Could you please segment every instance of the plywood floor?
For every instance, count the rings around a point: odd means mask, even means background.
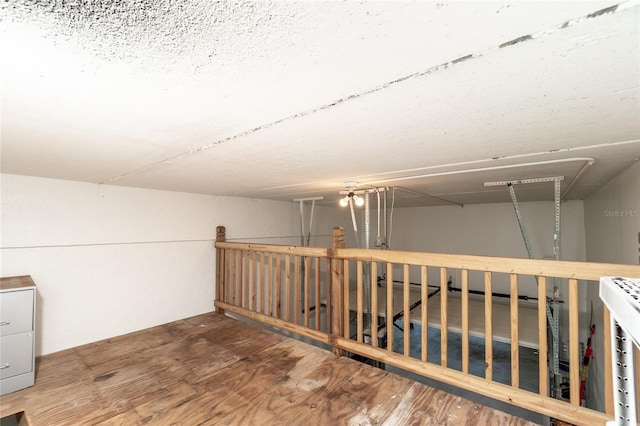
[[[330,352],[227,317],[206,314],[53,354],[37,359],[36,386],[3,396],[0,400],[0,418],[24,410],[30,425],[56,425],[105,424],[122,425],[152,424],[215,425],[363,425],[367,424],[402,425],[424,424],[433,425],[491,424],[496,425],[529,425],[526,421],[345,357],[335,358]]]

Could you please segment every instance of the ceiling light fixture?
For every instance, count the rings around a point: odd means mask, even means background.
[[[340,199],[339,204],[343,207],[347,207],[350,199],[354,202],[356,206],[361,207],[364,205],[364,199],[353,192],[349,192],[349,193],[344,196],[344,197]]]

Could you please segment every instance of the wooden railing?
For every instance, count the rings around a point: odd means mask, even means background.
[[[327,296],[327,284],[330,280],[330,249],[323,248],[285,246],[261,244],[225,242],[224,227],[218,227],[216,242],[216,277],[217,285],[215,306],[218,311],[227,311],[243,315],[258,321],[287,330],[324,343],[330,344],[329,321],[327,314],[331,300]]]
[[[334,228],[332,249],[225,242],[224,227],[219,227],[217,242],[217,291],[215,305],[219,312],[229,311],[331,345],[336,354],[354,353],[377,362],[390,365],[558,419],[577,424],[603,424],[613,417],[609,327],[603,327],[606,414],[580,406],[581,355],[580,344],[580,302],[588,286],[596,285],[601,276],[640,277],[640,266],[559,261],[344,248],[344,228]],[[564,288],[564,308],[568,322],[569,398],[561,399],[550,397],[547,338],[547,301],[552,282]],[[497,283],[508,287],[508,323],[506,340],[510,342],[510,383],[495,381],[493,349],[496,332],[499,305],[491,296]],[[520,333],[524,326],[537,328],[538,371],[537,389],[524,389],[519,380],[521,374],[519,361],[522,339]],[[469,317],[469,305],[482,302],[485,370],[480,374],[470,373],[470,329],[479,319]],[[433,360],[429,356],[429,299],[431,295],[439,297],[440,356]],[[520,292],[533,284],[537,296],[535,324],[519,324]],[[460,276],[460,327],[450,325],[452,300],[449,277],[454,273]],[[460,335],[461,353],[461,368],[451,368],[448,364],[449,353],[448,342],[452,334]],[[484,294],[480,302],[470,296],[471,277],[481,277]],[[406,331],[419,326],[419,342],[412,341],[412,332],[402,332],[402,343],[394,345],[394,327]],[[603,321],[607,325],[609,313],[605,306]],[[420,348],[419,354],[411,354],[411,346]]]

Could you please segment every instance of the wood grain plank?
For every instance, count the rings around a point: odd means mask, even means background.
[[[357,341],[361,343],[363,342],[363,277],[363,265],[362,261],[357,261],[356,264],[356,328],[357,332],[356,333]]]
[[[293,322],[296,324],[300,324],[301,302],[301,283],[302,285],[301,276],[301,257],[297,255],[294,258],[294,279],[293,283],[294,291],[294,317]]]
[[[36,286],[30,275],[23,275],[25,276],[20,276],[4,277],[0,278],[0,290],[5,290],[18,289],[23,288],[36,287]]]
[[[427,324],[428,312],[428,283],[427,279],[428,275],[428,271],[427,266],[421,266],[421,301],[422,299],[421,308],[421,324]],[[428,361],[428,327],[424,326],[426,327],[421,327],[421,359],[424,363]]]
[[[332,352],[214,313],[198,316],[39,358],[35,386],[2,396],[0,416],[25,410],[31,426],[93,424],[109,425],[130,424],[249,424],[253,425],[314,424],[501,424],[526,425],[525,421],[345,357],[335,358]]]
[[[539,333],[538,338],[539,348],[538,346],[539,360],[539,394],[544,395],[548,395],[549,393],[547,355],[548,350],[547,345],[547,319],[546,308],[547,304],[546,287],[546,277],[538,277],[538,327]]]
[[[518,298],[518,275],[513,273],[510,276],[510,308],[511,360],[511,383],[513,387],[518,388],[519,384],[519,328],[518,313],[519,309]]]
[[[392,321],[388,320],[394,316],[393,307],[394,302],[393,291],[393,263],[387,263],[387,271],[386,294],[387,299],[386,302],[386,322],[387,328],[386,332],[387,340],[387,347],[388,351],[393,352],[393,326]]]
[[[342,324],[344,328],[343,336],[347,338],[350,337],[350,322],[349,311],[346,307],[350,306],[349,293],[350,295],[349,282],[349,266],[350,264],[348,260],[343,260],[343,281],[342,285],[343,293],[343,320]]]
[[[315,314],[315,330],[322,330],[323,328],[321,322],[321,285],[322,287],[321,278],[321,273],[320,269],[321,265],[320,258],[316,256],[314,260],[315,264],[315,273],[314,284],[315,294],[314,298]]]
[[[370,332],[371,334],[371,343],[374,347],[378,347],[378,314],[377,316],[378,308],[378,296],[377,273],[377,263],[373,262],[371,265],[371,328]]]
[[[569,291],[569,351],[570,365],[580,366],[579,334],[579,314],[578,283],[576,279],[568,279]],[[569,375],[570,379],[570,400],[573,405],[580,405],[580,368],[570,369]]]
[[[440,279],[441,291],[439,292],[440,298],[440,310],[441,340],[441,367],[447,367],[448,351],[448,306],[447,301],[448,297],[447,278],[447,268],[440,268]]]
[[[258,272],[259,292],[259,303],[258,307],[257,312],[261,313],[265,313],[266,302],[265,299],[265,293],[267,286],[267,278],[265,272],[265,253],[261,251],[260,255],[260,259],[258,267]]]
[[[304,293],[303,297],[304,305],[304,325],[309,328],[310,322],[310,301],[311,297],[310,292],[310,277],[311,273],[310,266],[310,258],[306,256],[304,258],[304,286]]]
[[[274,290],[273,280],[274,282],[273,267],[273,258],[270,253],[267,256],[267,273],[268,277],[267,282],[267,295],[266,297],[267,301],[267,305],[266,314],[269,316],[273,316],[274,309],[273,308],[273,302],[274,298],[273,294]]]
[[[463,373],[469,373],[469,297],[469,289],[468,270],[464,269],[460,272],[462,273],[461,286],[461,327],[462,333],[461,337],[462,341],[462,369]]]
[[[410,357],[410,342],[409,321],[410,312],[409,311],[410,303],[409,305],[410,289],[409,265],[404,263],[403,267],[403,298],[402,296],[403,304],[402,310],[403,316],[403,325],[404,329],[403,342],[403,353],[405,357]]]
[[[282,319],[282,260],[282,256],[276,253],[276,279],[275,286],[276,294],[275,298],[276,308],[276,317]]]
[[[251,251],[245,251],[243,256],[242,263],[244,270],[243,274],[242,287],[242,296],[240,302],[242,307],[249,309],[251,301],[252,275],[251,277]]]
[[[493,346],[492,342],[493,338],[493,320],[492,297],[492,273],[486,270],[484,282],[485,293],[484,302],[485,350],[485,377],[487,381],[493,381]]]
[[[285,285],[284,308],[284,321],[290,321],[290,316],[291,294],[291,261],[289,255],[285,255],[284,261],[285,263]]]
[[[254,251],[251,254],[251,260],[250,264],[251,274],[251,293],[250,304],[247,305],[247,307],[254,311],[259,312],[257,305],[258,301],[258,278],[259,280],[258,271],[258,253]]]

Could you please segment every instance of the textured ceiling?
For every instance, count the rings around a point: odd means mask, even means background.
[[[335,203],[346,182],[357,181],[361,187],[397,187],[397,205],[500,202],[510,200],[504,187],[484,187],[484,182],[564,175],[561,192],[567,199],[584,198],[640,158],[640,2],[590,1],[554,2],[230,2],[149,0],[145,1],[15,1],[1,3],[0,45],[2,80],[1,164],[3,172],[128,186],[285,200],[324,196],[326,203]],[[552,200],[553,183],[521,185],[517,188],[520,200]]]

